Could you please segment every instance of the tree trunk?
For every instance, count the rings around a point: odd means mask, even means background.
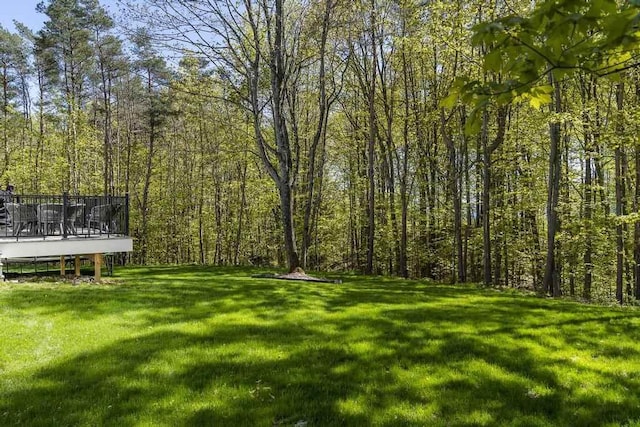
[[[587,143],[587,152],[585,158],[585,166],[584,177],[585,195],[584,216],[586,233],[585,238],[585,249],[583,258],[584,272],[583,298],[587,300],[591,300],[591,291],[593,279],[592,274],[593,267],[592,262],[592,229],[592,212],[593,208],[592,203],[592,167],[591,163],[592,159],[589,146]],[[585,133],[585,139],[590,139],[589,133]]]
[[[152,112],[149,112],[149,131],[148,150],[147,154],[141,205],[141,226],[140,247],[141,265],[147,263],[148,249],[148,234],[149,212],[149,196],[153,171],[153,159],[155,151],[156,127],[156,123]],[[147,93],[149,97],[153,97],[152,84],[152,77],[150,71],[147,75]]]
[[[265,31],[260,27],[251,9],[247,9],[248,14],[247,21],[251,28],[253,42],[255,49],[248,65],[250,70],[249,83],[249,100],[259,157],[263,165],[276,185],[279,195],[285,252],[289,271],[295,270],[300,264],[296,243],[293,202],[295,175],[291,148],[289,139],[285,109],[287,85],[293,71],[289,67],[284,34],[284,0],[276,0],[274,15],[267,17],[267,35],[269,39],[268,57],[262,58],[261,39]],[[261,75],[264,71],[260,66],[263,61],[267,61],[270,74],[270,102],[273,128],[275,136],[275,147],[267,143],[262,132],[262,118],[263,106],[259,95]],[[271,12],[265,8],[261,11],[266,14]],[[276,163],[272,162],[271,156],[276,157]],[[274,28],[270,26],[273,21]]]
[[[400,170],[400,192],[401,214],[400,239],[400,244],[398,258],[398,274],[405,278],[409,276],[407,264],[407,242],[408,238],[407,234],[408,208],[408,184],[407,182],[409,170],[408,166],[409,146],[409,102],[407,68],[405,54],[403,49],[403,62],[404,82],[405,90],[404,94],[405,102],[405,112],[403,127],[403,139],[402,162],[398,166]]]
[[[242,164],[238,165],[239,176],[241,180],[240,185],[240,205],[238,211],[238,224],[236,234],[236,241],[234,253],[234,265],[238,265],[239,261],[241,242],[244,220],[244,216],[246,208],[246,191],[247,169],[247,161],[243,159]]]
[[[485,285],[492,285],[492,261],[491,244],[490,221],[490,203],[491,181],[491,151],[488,142],[488,111],[485,109],[483,113],[482,134],[481,132],[483,181],[482,188],[482,216],[483,238],[483,280]]]
[[[616,88],[616,104],[619,116],[618,118],[617,131],[619,139],[618,143],[615,149],[615,179],[616,201],[616,216],[620,217],[625,214],[624,197],[625,199],[625,186],[623,170],[623,127],[622,116],[624,88],[623,83],[619,83]],[[624,299],[623,287],[624,283],[624,229],[622,223],[618,223],[616,227],[616,298],[619,303],[623,305]]]
[[[636,300],[640,300],[640,221],[636,221],[634,227],[634,265],[635,275],[634,279],[635,283],[634,290],[634,296]],[[634,212],[637,213],[640,211],[640,144],[636,143],[635,146],[635,189],[634,208]]]
[[[284,241],[289,272],[293,272],[296,268],[300,266],[296,244],[295,235],[292,189],[290,185],[284,183],[280,186],[279,190],[283,228],[285,240]]]
[[[555,297],[560,296],[560,291],[559,272],[557,263],[556,246],[556,236],[559,230],[559,220],[557,211],[560,187],[561,167],[561,152],[560,148],[561,138],[561,124],[557,118],[553,118],[550,124],[550,151],[548,165],[547,221],[548,226],[547,235],[547,250],[545,270],[543,282],[545,291]],[[554,89],[553,112],[557,114],[561,113],[561,88],[559,83],[550,74],[550,82]]]
[[[326,75],[325,64],[326,48],[331,14],[334,4],[333,0],[326,0],[322,24],[322,30],[320,42],[319,61],[319,69],[318,108],[318,121],[308,154],[309,164],[307,174],[307,192],[304,210],[302,234],[301,261],[303,268],[307,268],[308,258],[308,251],[310,246],[314,220],[312,216],[314,206],[319,204],[319,196],[318,201],[314,198],[316,181],[315,183],[316,174],[323,174],[323,168],[316,168],[316,160],[318,155],[323,156],[323,149],[318,154],[318,147],[324,147],[324,142],[328,121],[328,115],[331,101],[327,95],[326,86]]]
[[[370,5],[371,21],[370,37],[371,37],[372,54],[371,73],[368,91],[369,125],[369,130],[367,150],[367,163],[368,193],[368,223],[367,232],[368,236],[367,245],[367,258],[365,272],[367,274],[373,274],[374,254],[375,224],[375,177],[374,173],[375,161],[375,143],[377,132],[377,119],[375,107],[375,95],[377,76],[377,68],[376,61],[377,55],[375,27],[376,29],[376,6],[374,1],[372,0]]]
[[[8,70],[7,65],[4,65],[2,71],[2,92],[3,90],[2,98],[3,128],[3,154],[4,160],[1,170],[3,174],[9,167],[9,146],[8,127],[9,99],[9,81]]]
[[[103,177],[104,181],[103,190],[104,195],[114,194],[114,183],[112,157],[112,145],[111,90],[111,75],[110,71],[106,70],[102,55],[100,55],[99,67],[102,85],[102,98],[104,111],[103,126],[103,160],[104,164],[103,168]]]
[[[460,192],[459,185],[456,148],[450,134],[446,128],[447,119],[445,117],[444,109],[440,109],[440,127],[441,133],[448,151],[449,169],[448,187],[453,201],[454,217],[454,244],[456,272],[454,281],[462,282],[466,282],[466,269],[463,263],[462,215]]]
[[[636,220],[634,227],[634,243],[633,247],[634,267],[634,296],[636,300],[640,300],[640,221]],[[636,139],[634,148],[635,164],[635,188],[633,208],[635,213],[640,212],[640,145]],[[635,87],[635,96],[636,102],[640,101],[640,83],[636,76]]]
[[[488,136],[488,128],[489,114],[486,108],[483,113],[483,119],[481,139],[482,151],[482,160],[483,180],[482,203],[483,248],[483,274],[484,282],[487,286],[493,283],[492,276],[492,256],[490,222],[492,177],[492,153],[503,143],[506,129],[506,120],[508,111],[506,107],[502,106],[496,110],[497,131],[495,138],[489,145]],[[498,281],[501,262],[497,261],[494,278]]]

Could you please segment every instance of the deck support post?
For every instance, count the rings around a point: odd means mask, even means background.
[[[101,278],[102,255],[101,253],[97,253],[93,255],[94,261],[94,279],[98,282]]]
[[[80,277],[80,256],[76,254],[74,262],[75,269],[74,273],[76,278],[79,277]]]
[[[60,276],[64,277],[66,272],[66,262],[65,257],[66,256],[62,255],[60,257]]]

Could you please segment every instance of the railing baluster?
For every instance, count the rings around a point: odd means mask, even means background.
[[[68,215],[69,200],[68,199],[68,192],[64,192],[63,194],[62,221],[62,227],[63,239],[67,239],[68,237],[67,233]]]

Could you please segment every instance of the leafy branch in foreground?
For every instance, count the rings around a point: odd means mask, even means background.
[[[618,78],[619,72],[639,66],[640,27],[640,1],[631,1],[620,7],[615,0],[578,1],[573,0],[543,1],[527,16],[511,15],[491,21],[478,24],[473,28],[473,45],[484,50],[483,66],[485,70],[501,76],[501,81],[487,82],[464,77],[457,80],[452,87],[448,97],[442,101],[442,106],[450,108],[460,101],[474,106],[468,130],[472,132],[479,130],[479,112],[490,102],[504,104],[527,99],[532,107],[537,108],[551,102],[553,89],[548,83],[548,76],[557,81],[577,72],[584,72],[599,77]]]

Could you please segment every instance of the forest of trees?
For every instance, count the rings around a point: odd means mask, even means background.
[[[0,184],[12,183],[20,194],[130,194],[134,263],[202,263],[222,265],[274,265],[331,271],[337,270],[525,288],[556,296],[569,295],[589,300],[631,302],[640,298],[640,70],[628,65],[636,57],[625,50],[615,53],[621,64],[601,73],[585,65],[584,50],[568,58],[572,46],[584,47],[585,36],[599,40],[597,24],[604,19],[618,30],[603,43],[587,43],[591,53],[601,53],[629,35],[623,1],[555,1],[554,11],[541,9],[545,2],[485,0],[452,1],[380,0],[240,0],[159,0],[124,4],[119,16],[110,16],[97,0],[45,0],[37,9],[46,16],[44,27],[37,32],[17,23],[17,34],[0,27],[0,77],[2,104],[0,123]],[[485,20],[500,24],[501,30],[536,11],[544,14],[545,30],[530,25],[532,43],[551,47],[540,64],[518,51],[529,39],[505,47],[505,39],[473,26]],[[533,82],[520,91],[512,83],[519,72]],[[555,42],[564,62],[552,57]]]

